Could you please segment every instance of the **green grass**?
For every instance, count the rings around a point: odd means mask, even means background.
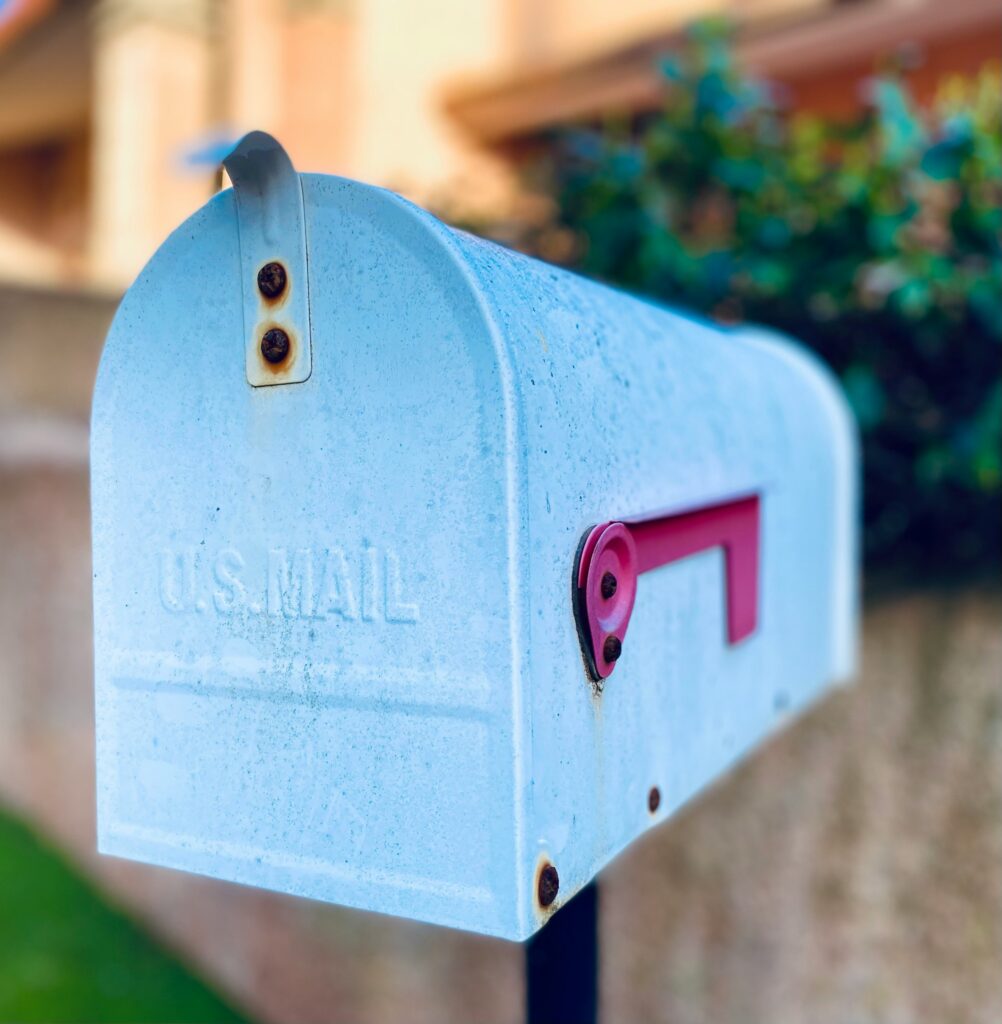
[[[119,910],[112,907],[67,861],[23,824],[0,811],[0,1022],[108,1022],[224,1022],[246,1020]]]

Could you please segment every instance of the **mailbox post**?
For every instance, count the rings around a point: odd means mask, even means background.
[[[598,934],[599,902],[599,884],[593,880],[572,898],[546,926],[530,938],[526,944],[526,1017],[528,1024],[593,1024],[597,1020],[599,955]]]
[[[225,160],[235,187],[216,196],[166,240],[124,298],[108,336],[95,391],[92,434],[98,837],[103,852],[275,890],[518,940],[529,939],[566,905],[587,920],[596,873],[632,840],[660,824],[799,710],[852,674],[855,659],[856,441],[839,391],[820,364],[789,341],[758,332],[724,331],[452,230],[393,194],[340,178],[298,174],[274,138],[253,132]]]

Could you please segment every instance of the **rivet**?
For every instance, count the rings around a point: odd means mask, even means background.
[[[607,600],[614,596],[618,587],[618,580],[612,572],[606,571],[602,577],[600,587],[602,597]]]
[[[557,870],[552,864],[545,864],[540,873],[537,888],[538,901],[542,907],[550,907],[556,898],[559,890],[559,878]]]
[[[622,652],[622,645],[620,639],[614,635],[610,635],[604,640],[603,651],[603,656],[606,662],[614,662],[618,660]]]
[[[661,798],[660,789],[656,786],[652,786],[648,795],[648,806],[649,810],[652,814],[656,812],[660,806]]]
[[[284,292],[287,282],[287,275],[284,266],[278,262],[269,262],[260,269],[257,276],[257,284],[260,292],[267,298],[276,298]]]
[[[263,335],[261,343],[261,352],[263,356],[269,363],[276,364],[281,363],[289,353],[290,347],[290,341],[287,333],[280,328],[271,328]]]

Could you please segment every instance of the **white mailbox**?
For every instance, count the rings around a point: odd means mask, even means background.
[[[720,330],[450,229],[392,193],[334,177],[297,174],[274,139],[254,132],[226,160],[235,188],[219,194],[167,239],[124,298],[106,343],[93,402],[92,467],[99,846],[108,853],[295,894],[516,939],[525,939],[629,842],[670,815],[797,711],[852,672],[855,646],[856,459],[852,426],[836,387],[814,358],[780,338]]]

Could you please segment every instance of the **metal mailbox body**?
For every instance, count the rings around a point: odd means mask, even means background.
[[[633,839],[667,817],[826,688],[852,674],[855,645],[855,437],[836,387],[811,356],[769,335],[728,333],[450,229],[392,193],[331,176],[300,176],[308,269],[309,364],[297,382],[254,387],[246,360],[248,264],[239,241],[237,191],[221,192],[166,240],[124,298],[106,342],[93,405],[92,462],[99,847],[105,852],[280,891],[522,940]],[[761,500],[758,626],[739,644],[726,642],[721,549],[710,549],[641,576],[617,671],[600,686],[588,673],[573,607],[575,555],[590,526],[749,495]],[[538,904],[538,873],[547,862],[559,871],[559,895],[548,909]],[[647,793],[656,785],[662,800],[652,814]]]

